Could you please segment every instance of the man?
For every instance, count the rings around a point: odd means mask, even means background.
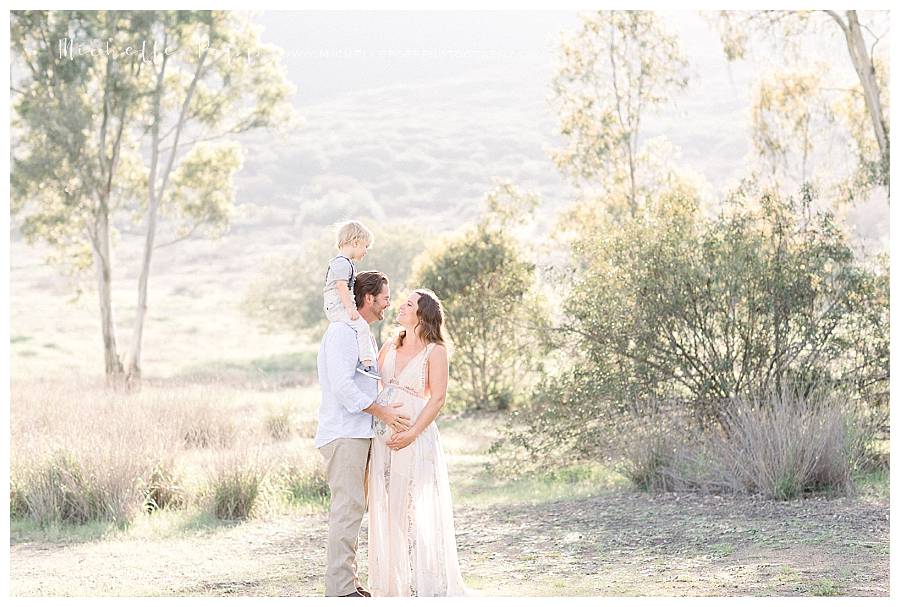
[[[354,328],[342,322],[330,323],[323,337],[318,355],[318,373],[321,390],[321,400],[315,444],[324,457],[327,479],[331,494],[325,586],[325,596],[366,597],[371,595],[358,583],[356,554],[359,532],[366,505],[366,476],[371,439],[374,435],[372,416],[376,416],[397,432],[410,428],[410,419],[395,412],[399,404],[385,406],[376,404],[377,380],[358,370],[358,345]],[[370,324],[384,319],[384,309],[390,305],[390,291],[387,277],[382,272],[366,271],[356,277],[353,293],[358,313]],[[372,337],[373,351],[378,351],[377,345]]]

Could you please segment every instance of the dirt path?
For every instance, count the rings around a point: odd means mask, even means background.
[[[889,509],[887,500],[868,497],[827,499],[818,498],[782,503],[755,499],[671,494],[656,496],[618,490],[596,497],[531,505],[456,508],[456,522],[462,570],[469,585],[486,595],[822,595],[889,595]],[[68,544],[24,542],[11,545],[11,595],[16,596],[78,595],[315,596],[323,593],[325,513],[251,522],[162,539],[117,539]],[[361,536],[361,573],[365,576],[366,528]]]

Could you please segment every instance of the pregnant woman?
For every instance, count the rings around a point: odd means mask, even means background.
[[[369,585],[372,596],[458,596],[470,594],[461,577],[456,544],[448,472],[435,420],[445,401],[448,381],[449,357],[442,331],[443,307],[435,294],[427,289],[416,289],[401,306],[396,320],[402,327],[397,338],[386,342],[379,355],[378,365],[384,384],[381,400],[401,403],[405,406],[398,412],[414,421],[408,431],[395,433],[376,419],[368,477],[369,540],[368,567]]]

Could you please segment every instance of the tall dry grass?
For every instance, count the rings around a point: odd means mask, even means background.
[[[805,396],[789,388],[780,395],[770,394],[732,399],[723,410],[723,431],[712,434],[710,451],[722,479],[734,490],[762,494],[775,499],[792,499],[805,491],[822,490],[845,492],[851,488],[851,471],[859,455],[854,433],[858,426],[856,417],[846,401],[838,395],[818,390]]]
[[[225,519],[243,518],[269,509],[270,496],[290,494],[290,478],[279,471],[287,467],[315,476],[318,459],[309,439],[297,439],[305,444],[286,444],[284,433],[274,438],[265,420],[275,401],[285,411],[284,394],[256,394],[227,386],[191,385],[148,385],[138,394],[111,393],[100,383],[16,381],[11,390],[11,515],[28,518],[41,525],[98,521],[125,525],[141,513],[163,508],[199,508]]]
[[[28,516],[39,523],[105,521],[125,524],[141,510],[147,488],[144,484],[155,469],[166,466],[168,460],[180,445],[170,408],[159,402],[149,402],[146,397],[127,398],[121,395],[108,395],[93,386],[30,382],[13,384],[11,395],[11,474]]]
[[[659,402],[644,408],[647,412],[631,420],[623,450],[623,473],[640,489],[655,491],[694,491],[757,494],[780,500],[791,499],[809,491],[827,491],[844,493],[852,489],[852,473],[864,458],[871,431],[854,406],[838,393],[817,388],[803,395],[798,390],[786,389],[780,394],[773,392],[735,398],[722,405],[720,424],[702,428],[676,408]]]

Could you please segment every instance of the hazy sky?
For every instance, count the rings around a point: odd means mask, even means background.
[[[299,87],[295,103],[307,122],[283,149],[261,151],[254,169],[243,176],[270,174],[268,191],[259,176],[253,186],[285,206],[303,210],[350,199],[388,209],[412,207],[472,216],[495,177],[507,178],[538,191],[551,207],[571,200],[571,188],[550,160],[548,151],[560,144],[555,112],[547,101],[557,62],[560,32],[576,30],[580,22],[576,11],[405,12],[381,11],[265,11],[254,17],[264,28],[263,39],[283,48],[289,77]],[[667,27],[677,34],[689,64],[689,87],[659,111],[643,119],[642,140],[664,135],[675,147],[677,163],[705,180],[710,198],[716,198],[747,174],[751,99],[756,81],[784,60],[758,44],[749,60],[727,63],[716,30],[695,11],[662,12]],[[855,78],[840,31],[826,19],[818,19],[818,34],[807,38],[804,58],[824,60],[830,67],[832,83],[852,83]]]
[[[310,12],[266,11],[257,18],[258,22],[265,26],[264,39],[279,44],[285,51],[285,61],[300,90],[297,98],[303,103],[315,103],[342,94],[395,85],[424,84],[430,81],[459,77],[469,77],[479,72],[506,72],[519,77],[538,67],[532,75],[542,77],[547,74],[554,58],[553,51],[560,32],[577,25],[577,14],[573,12],[384,12],[332,11]]]

